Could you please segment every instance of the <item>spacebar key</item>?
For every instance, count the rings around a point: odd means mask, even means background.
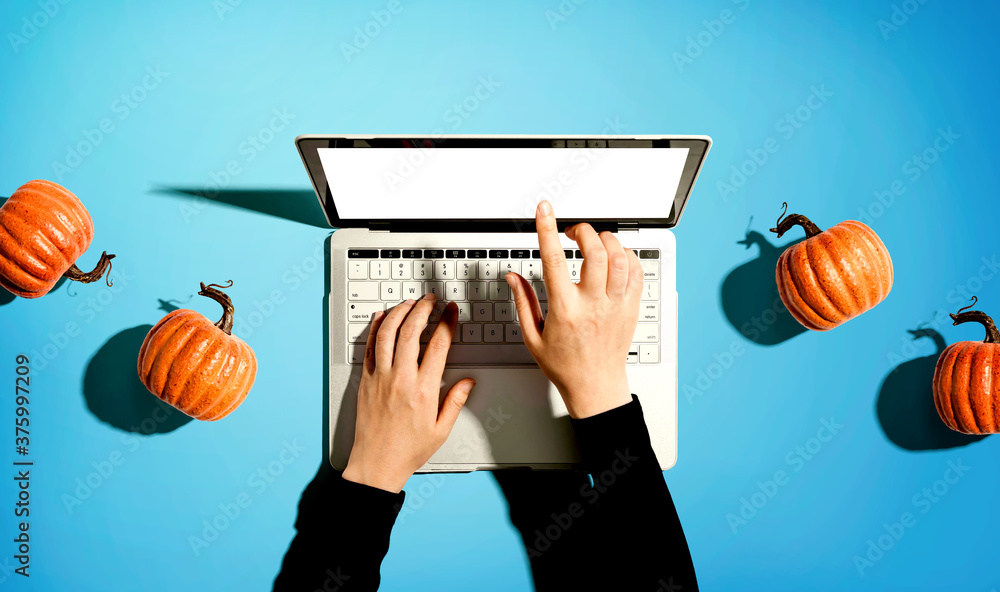
[[[520,344],[502,345],[483,344],[478,345],[452,344],[447,357],[447,364],[499,365],[508,364],[535,364],[535,361],[526,346]]]

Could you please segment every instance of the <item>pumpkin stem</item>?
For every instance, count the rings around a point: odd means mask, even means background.
[[[203,281],[200,285],[201,291],[197,294],[208,297],[218,302],[223,308],[223,317],[214,325],[230,336],[233,324],[234,307],[228,295],[216,288],[230,288],[233,284],[232,280],[229,280],[227,285],[211,284],[206,285]]]
[[[63,275],[70,280],[85,283],[92,283],[102,278],[107,271],[106,283],[110,288],[113,284],[110,276],[111,264],[111,260],[117,256],[115,254],[109,255],[103,251],[99,261],[96,266],[92,271],[85,273],[80,270],[74,263]]]
[[[783,211],[776,223],[776,227],[769,230],[772,232],[777,233],[777,237],[781,239],[782,235],[796,225],[802,226],[806,234],[806,238],[810,238],[817,235],[823,231],[806,217],[798,214],[792,214],[785,217],[788,207],[787,202],[783,202]]]
[[[981,311],[966,311],[977,303],[977,297],[973,295],[972,299],[973,303],[959,310],[958,314],[953,313],[949,315],[953,321],[953,326],[968,322],[979,322],[986,328],[986,335],[984,343],[1000,343],[1000,333],[991,317]]]

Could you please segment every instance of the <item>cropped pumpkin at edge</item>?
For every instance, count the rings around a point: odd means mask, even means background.
[[[966,311],[978,302],[978,297],[972,296],[973,304],[959,310],[958,314],[950,314],[954,325],[970,322],[979,322],[986,328],[986,338],[983,342],[963,341],[949,345],[938,358],[933,379],[933,394],[936,409],[943,422],[951,429],[966,434],[991,434],[1000,433],[1000,334],[991,317],[980,311]]]
[[[223,317],[215,324],[199,313],[188,309],[174,310],[162,318],[147,334],[138,355],[137,370],[141,381],[152,394],[193,418],[206,421],[215,421],[230,414],[243,403],[252,387],[256,376],[257,362],[254,352],[243,340],[231,334],[234,309],[230,298],[218,288],[228,288],[233,284],[230,280],[226,286],[202,283],[199,294],[217,301],[223,308]]]
[[[830,330],[870,310],[885,299],[891,290],[893,282],[893,265],[887,249],[876,233],[862,222],[851,220],[844,221],[824,231],[803,215],[796,214],[786,215],[787,201],[775,227],[769,230],[779,237],[796,225],[801,225],[806,232],[806,239],[787,248],[778,259],[775,272],[775,278],[780,298],[793,317],[806,328],[815,331]]]
[[[0,208],[0,286],[22,298],[38,298],[48,293],[61,277],[84,283],[91,283],[102,278],[111,266],[110,262],[115,256],[104,252],[93,271],[84,273],[74,263],[89,247],[94,235],[93,222],[88,212],[76,195],[57,183],[44,180],[32,180],[19,187]],[[111,281],[109,273],[107,281],[110,287]]]

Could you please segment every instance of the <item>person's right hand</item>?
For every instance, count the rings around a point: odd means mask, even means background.
[[[570,280],[566,259],[559,239],[556,220],[549,201],[543,200],[537,205],[536,223],[544,280],[548,296],[548,310],[543,324],[537,296],[528,281],[517,273],[507,273],[505,278],[513,294],[525,344],[541,369],[560,392],[572,418],[585,418],[631,402],[631,395],[626,376],[626,359],[637,325],[644,274],[639,259],[631,249],[623,248],[612,232],[605,231],[598,234],[589,223],[576,224],[566,229],[566,236],[578,243],[584,257],[579,284]]]

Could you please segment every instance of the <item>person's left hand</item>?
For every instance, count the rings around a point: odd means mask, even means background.
[[[353,448],[343,474],[344,479],[398,493],[412,474],[423,465],[446,440],[475,382],[472,378],[464,378],[453,385],[439,408],[439,395],[446,359],[457,324],[458,310],[454,303],[449,303],[427,345],[422,361],[418,366],[419,339],[435,303],[434,294],[426,294],[419,301],[409,299],[395,306],[387,313],[375,313],[367,341],[357,406],[356,434]]]

